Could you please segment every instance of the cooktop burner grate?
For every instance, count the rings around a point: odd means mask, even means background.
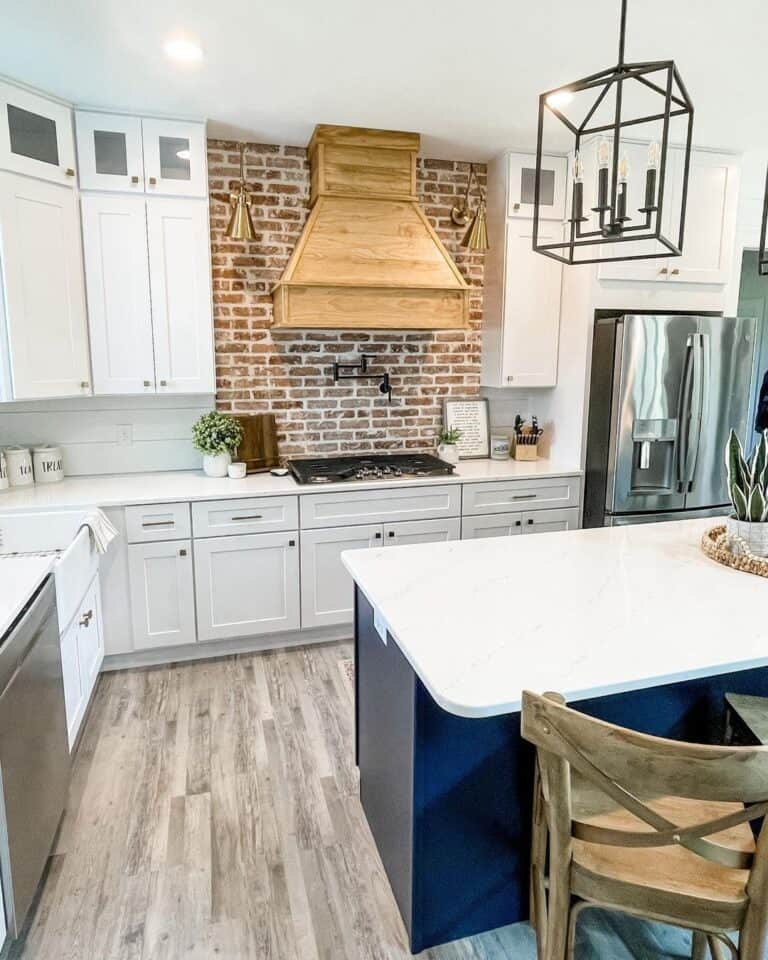
[[[288,461],[288,466],[295,479],[302,484],[318,484],[354,480],[443,476],[452,474],[456,470],[454,466],[430,454],[373,454],[362,456],[298,459]]]

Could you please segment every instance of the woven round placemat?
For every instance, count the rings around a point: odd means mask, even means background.
[[[705,532],[701,540],[701,548],[708,557],[722,564],[741,571],[768,578],[768,559],[758,557],[750,553],[743,541],[738,540],[738,545],[742,553],[734,553],[729,544],[734,539],[727,535],[725,526],[721,525],[712,528]]]

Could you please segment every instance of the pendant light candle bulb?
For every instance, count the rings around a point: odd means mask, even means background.
[[[619,166],[619,182],[626,184],[629,176],[629,163],[626,154],[623,154]]]
[[[579,151],[576,151],[574,161],[573,176],[574,182],[583,182],[583,163]]]
[[[655,141],[649,144],[648,153],[648,168],[652,168],[654,169],[658,167],[659,157],[659,143]]]
[[[598,149],[598,163],[601,168],[607,168],[610,162],[610,147],[607,140],[603,139],[600,143]]]

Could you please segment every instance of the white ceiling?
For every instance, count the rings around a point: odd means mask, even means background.
[[[364,0],[158,0],[145,4],[112,0],[0,0],[0,72],[80,104],[125,110],[209,118],[211,134],[304,146],[316,121],[419,131],[423,136],[423,152],[430,156],[484,159],[507,147],[533,147],[538,93],[612,65],[616,60],[619,0],[392,0],[376,3]],[[701,145],[768,152],[768,4],[763,0],[629,0],[628,60],[675,58],[696,107],[695,140]],[[200,41],[206,55],[199,65],[169,63],[162,51],[163,41],[180,32]]]

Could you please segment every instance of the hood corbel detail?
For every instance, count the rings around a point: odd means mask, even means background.
[[[420,143],[419,134],[318,124],[309,145],[311,212],[284,274],[273,290],[275,327],[350,329],[464,329],[469,323],[469,287],[416,201],[416,160]]]

